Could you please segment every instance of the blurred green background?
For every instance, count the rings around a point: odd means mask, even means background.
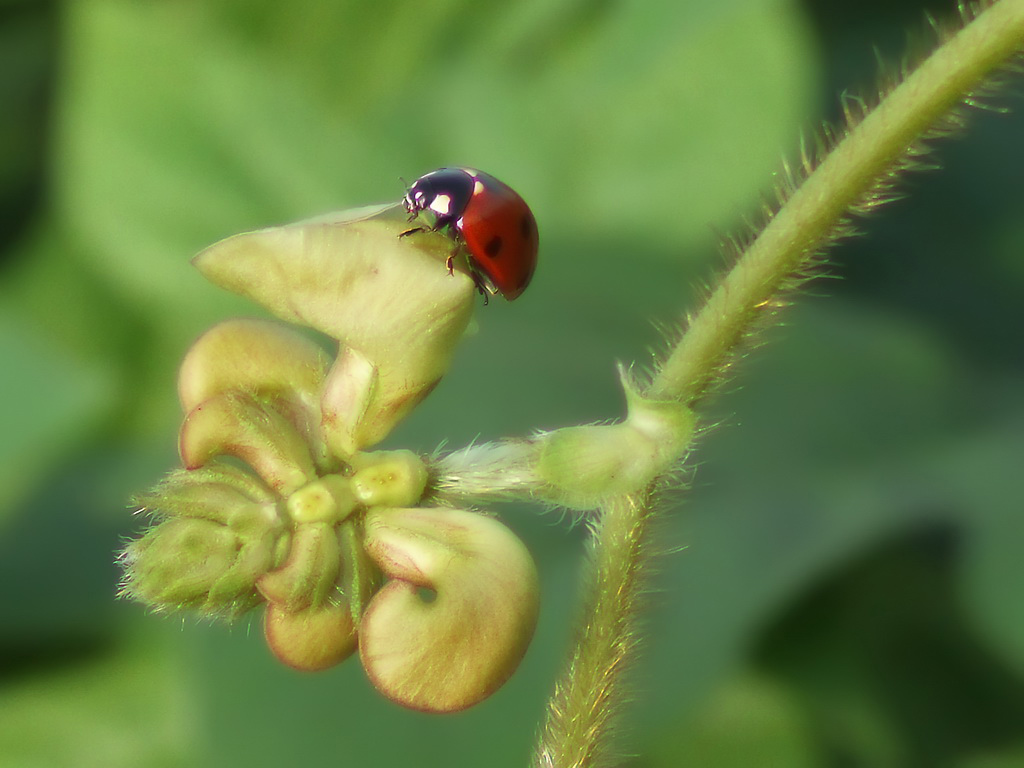
[[[545,590],[538,634],[517,676],[491,700],[460,716],[432,717],[396,709],[372,690],[355,661],[313,677],[274,664],[262,642],[258,618],[231,627],[148,615],[141,606],[115,602],[114,553],[138,525],[125,504],[176,462],[174,370],[191,339],[220,318],[260,311],[204,283],[187,261],[199,248],[235,232],[402,196],[402,183],[438,166],[461,163],[487,169],[519,190],[538,215],[543,249],[535,283],[515,305],[491,301],[446,380],[387,443],[421,450],[618,416],[614,361],[643,362],[720,264],[717,234],[739,228],[802,130],[836,114],[836,92],[870,88],[877,50],[893,62],[927,10],[948,18],[952,3],[811,0],[428,2],[180,0],[2,1],[0,11],[0,760],[2,768],[334,765],[523,766],[568,641],[584,532],[524,505],[499,510],[537,556]],[[695,456],[692,493],[674,503],[663,533],[666,549],[646,625],[650,638],[628,719],[630,766],[1024,767],[1024,359],[1021,340],[1024,282],[1024,116],[1019,75],[999,103],[1016,111],[975,113],[963,140],[943,143],[934,157],[944,170],[906,178],[908,197],[865,222],[866,235],[835,250],[834,280],[816,280],[715,402],[709,431]]]

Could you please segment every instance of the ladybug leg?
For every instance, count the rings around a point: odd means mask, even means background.
[[[436,232],[444,229],[452,224],[452,217],[438,216],[432,226],[419,226],[411,228],[400,233],[398,237],[404,237],[416,233],[429,231]],[[409,215],[409,223],[413,222],[418,217],[418,212]]]
[[[470,269],[470,275],[478,291],[484,298],[484,306],[488,305],[491,293],[485,281],[479,273],[474,269]]]
[[[470,265],[468,272],[477,290],[484,298],[484,305],[487,306],[491,293],[487,283],[480,273]],[[446,260],[445,265],[450,276],[454,276],[454,260],[460,253],[460,247],[456,246]]]
[[[442,215],[440,214],[435,216],[435,222],[432,228],[435,231],[439,231],[451,227],[453,232],[454,230],[455,218],[450,215]]]

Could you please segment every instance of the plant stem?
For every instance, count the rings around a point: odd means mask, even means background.
[[[623,698],[623,676],[638,638],[635,626],[645,582],[652,515],[649,494],[641,497],[628,496],[614,499],[602,512],[589,543],[590,567],[583,607],[583,620],[578,629],[567,672],[557,686],[549,704],[549,714],[533,765],[537,768],[594,768],[611,764],[610,738]]]
[[[659,369],[645,394],[652,399],[675,399],[691,404],[699,400],[719,377],[743,339],[765,310],[777,305],[779,292],[809,267],[814,256],[842,233],[844,218],[884,200],[879,196],[896,172],[908,166],[908,159],[918,155],[920,141],[995,70],[1024,46],[1024,0],[1002,0],[981,11],[974,20],[949,39],[887,95],[876,108],[849,129],[830,154],[813,169],[805,162],[809,175],[770,220],[692,320],[684,336]],[[613,728],[624,705],[623,671],[635,654],[639,639],[636,623],[646,570],[652,557],[650,529],[657,515],[649,492],[613,499],[603,510],[592,535],[584,617],[567,668],[550,701],[548,716],[534,759],[534,768],[600,768],[614,763]]]

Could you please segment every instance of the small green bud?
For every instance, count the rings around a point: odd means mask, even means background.
[[[356,498],[365,506],[396,507],[408,507],[417,504],[423,496],[427,480],[427,469],[422,459],[410,450],[396,450],[360,454],[353,458],[354,474],[351,479],[351,485]]]
[[[337,584],[339,593],[343,595],[347,603],[355,625],[358,626],[369,602],[380,588],[383,578],[382,573],[369,556],[364,547],[364,533],[361,519],[351,519],[348,523],[337,527],[337,531],[342,565]]]
[[[258,541],[247,547],[242,537],[227,527],[208,520],[177,518],[168,520],[152,528],[140,539],[128,545],[120,558],[125,570],[122,594],[144,602],[159,610],[193,608],[206,613],[231,615],[241,613],[259,603],[259,596],[255,588],[256,579],[272,566],[273,548],[261,548]]]
[[[287,501],[287,509],[290,517],[296,524],[322,522],[334,523],[343,522],[352,512],[358,503],[349,479],[336,475],[327,475],[310,483],[292,494]]]
[[[260,602],[255,581],[276,566],[280,555],[280,544],[288,531],[273,501],[254,501],[251,496],[261,496],[265,491],[249,482],[256,479],[235,468],[220,467],[195,472],[180,471],[173,473],[152,491],[136,500],[151,514],[162,521],[126,547],[120,558],[124,573],[121,594],[147,603],[158,610],[193,608],[209,614],[236,615]]]

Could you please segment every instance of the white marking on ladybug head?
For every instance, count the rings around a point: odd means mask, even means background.
[[[447,215],[451,213],[452,198],[446,194],[437,194],[429,204],[430,210],[439,215]]]
[[[407,211],[411,214],[423,209],[423,193],[417,190],[411,190],[406,195],[404,199],[404,204]]]

